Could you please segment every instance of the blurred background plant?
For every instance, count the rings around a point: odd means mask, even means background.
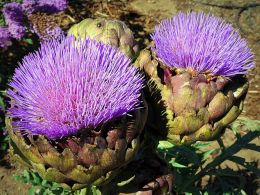
[[[62,0],[58,1],[54,0],[47,1],[43,0],[25,0],[21,1],[17,0],[15,1],[6,1],[0,2],[0,7],[1,11],[0,18],[0,30],[6,32],[0,34],[0,47],[4,49],[12,45],[12,40],[15,39],[24,42],[28,44],[33,44],[33,41],[31,37],[32,32],[36,34],[40,40],[45,40],[53,38],[57,38],[63,34],[63,27],[69,23],[74,21],[74,19],[63,13],[59,13],[63,11],[68,7],[68,0]],[[63,21],[56,21],[56,14],[64,15]],[[47,22],[49,26],[44,26]]]

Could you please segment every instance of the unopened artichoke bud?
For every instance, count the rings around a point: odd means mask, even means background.
[[[150,97],[147,98],[152,106],[151,110],[154,114],[153,118],[149,120],[150,126],[155,127],[162,132],[164,128],[168,133],[167,137],[170,141],[176,144],[188,144],[198,141],[206,141],[215,139],[226,126],[236,119],[241,112],[243,107],[243,101],[248,89],[248,81],[245,75],[248,70],[254,66],[253,55],[246,42],[232,26],[221,19],[210,14],[198,13],[193,12],[189,13],[180,13],[170,19],[165,20],[155,27],[155,31],[152,35],[153,42],[150,47],[140,52],[140,55],[134,64],[145,71],[149,81],[148,82]]]
[[[131,58],[131,59],[135,57],[138,51],[139,51],[138,46],[134,38],[133,33],[122,21],[114,20],[109,20],[98,18],[100,19],[94,19],[88,18],[83,20],[79,23],[74,25],[69,29],[68,34],[73,35],[76,37],[84,38],[88,38],[89,37],[113,46],[116,47],[120,48],[121,51]]]
[[[132,160],[138,150],[140,143],[140,138],[147,115],[146,106],[141,95],[143,77],[131,63],[130,59],[117,49],[97,41],[90,39],[81,40],[79,46],[75,47],[73,35],[69,37],[42,43],[40,50],[25,57],[20,65],[16,70],[14,76],[9,85],[8,95],[11,101],[7,114],[6,124],[11,140],[11,152],[14,158],[38,172],[44,179],[60,183],[65,187],[73,190],[81,188],[87,185],[101,185],[106,182],[116,174],[118,169]]]

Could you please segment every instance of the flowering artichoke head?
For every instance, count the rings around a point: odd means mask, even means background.
[[[231,25],[226,23],[222,19],[209,14],[190,12],[192,13],[180,13],[170,19],[165,20],[155,27],[155,31],[152,35],[153,43],[150,47],[142,51],[135,64],[145,71],[148,81],[148,94],[153,114],[150,120],[151,126],[157,126],[157,130],[166,129],[168,139],[175,144],[188,144],[198,141],[206,141],[215,139],[224,130],[226,126],[236,119],[241,112],[243,107],[243,100],[248,89],[248,81],[244,74],[254,66],[253,55],[251,51],[247,46],[246,42]]]
[[[118,169],[132,160],[138,149],[141,135],[146,119],[146,107],[141,97],[142,77],[135,67],[131,65],[131,60],[117,49],[91,39],[82,40],[76,48],[73,36],[69,37],[42,43],[40,50],[25,57],[20,65],[16,70],[8,91],[11,106],[8,110],[6,122],[8,131],[11,138],[11,152],[16,159],[38,172],[45,179],[59,183],[70,189],[78,189],[90,184],[99,185],[104,183],[117,173]]]
[[[122,21],[114,20],[108,20],[100,18],[96,19],[87,18],[76,24],[71,27],[68,32],[69,35],[73,35],[76,37],[83,38],[87,38],[89,37],[113,46],[116,47],[120,48],[121,51],[131,58],[135,57],[138,51],[138,46],[134,38],[133,33]]]

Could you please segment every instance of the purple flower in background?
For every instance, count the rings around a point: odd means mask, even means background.
[[[8,26],[8,29],[11,34],[13,38],[20,39],[24,36],[26,32],[26,28],[24,23],[26,19],[25,14],[24,16],[21,4],[13,2],[14,3],[8,3],[4,5],[3,12],[5,19],[6,22]]]
[[[19,40],[25,36],[26,32],[26,27],[21,25],[19,25],[16,23],[11,23],[10,25],[9,23],[8,29],[12,36],[14,38]]]
[[[65,10],[68,6],[68,1],[66,0],[24,0],[22,4],[23,9],[26,13],[30,15],[31,14],[34,12],[39,11],[50,13],[53,13]]]
[[[5,48],[11,45],[12,44],[11,40],[11,36],[7,27],[0,27],[0,48]]]
[[[198,73],[210,73],[214,75],[227,76],[233,76],[239,74],[245,74],[248,70],[254,66],[253,54],[248,47],[246,42],[232,26],[221,19],[210,14],[190,12],[192,13],[180,13],[170,19],[163,20],[160,24],[155,27],[155,32],[151,35],[153,40],[154,40],[155,46],[154,50],[159,58],[168,66],[195,71]]]
[[[22,4],[22,8],[24,12],[25,11],[28,15],[32,15],[31,14],[39,9],[38,1],[36,0],[23,0]]]
[[[2,116],[4,116],[4,107],[0,105],[0,117]],[[0,118],[0,122],[1,122],[1,118]]]
[[[15,118],[14,123],[16,130],[24,130],[33,134],[42,134],[52,139],[60,138],[65,136],[72,135],[83,129],[94,128],[107,121],[123,115],[139,106],[139,102],[140,91],[142,87],[142,77],[134,66],[131,66],[131,60],[116,49],[111,46],[89,39],[76,42],[73,37],[66,37],[60,41],[54,40],[43,43],[38,51],[25,57],[20,65],[16,70],[13,78],[10,84],[11,89],[8,90],[8,95],[12,100],[13,104],[9,111],[10,115]]]
[[[50,28],[46,29],[46,33],[48,36],[47,35],[47,40],[50,39],[58,39],[64,36],[64,33],[62,29],[58,26],[55,27],[50,29],[48,29]]]
[[[24,12],[28,15],[31,15],[32,13],[37,11],[51,13],[62,11],[67,8],[68,4],[67,0],[24,0],[22,4],[16,3],[17,2],[8,3],[4,5],[3,12],[9,31],[13,38],[20,39],[24,36],[25,36],[27,28],[26,27],[26,22],[28,22],[28,19]],[[61,29],[55,28],[51,28],[46,30],[47,35],[49,33],[51,37],[57,37],[61,35],[62,31]]]
[[[42,8],[40,9],[44,9],[47,12],[55,12],[62,11],[66,9],[68,5],[68,1],[66,0],[39,0],[38,2],[40,7]]]
[[[64,31],[60,28],[62,27],[57,26],[55,27],[47,28],[44,33],[39,33],[36,28],[33,28],[33,32],[34,32],[39,36],[40,40],[45,41],[53,39],[59,39],[64,36]]]
[[[24,22],[25,18],[25,16],[23,12],[21,4],[14,2],[10,3],[8,3],[4,5],[3,11],[4,17],[5,15],[5,20],[7,24],[14,22],[20,23]]]

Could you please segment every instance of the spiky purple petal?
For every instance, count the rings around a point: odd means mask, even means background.
[[[233,25],[227,23],[223,20],[210,14],[192,12],[190,13],[180,13],[172,17],[173,18],[163,20],[160,24],[155,27],[155,31],[151,36],[155,43],[155,47],[154,50],[159,58],[166,64],[169,66],[184,69],[190,69],[199,73],[210,73],[214,75],[227,76],[233,76],[239,74],[245,74],[247,70],[253,67],[254,65],[253,55],[246,42],[232,26]]]
[[[113,47],[89,39],[75,43],[74,37],[63,38],[60,42],[56,40],[49,41],[42,44],[40,50],[25,57],[20,65],[16,70],[10,85],[11,89],[8,90],[8,95],[12,99],[13,105],[9,110],[11,116],[16,119],[14,125],[16,130],[24,130],[33,134],[42,134],[53,139],[75,134],[80,130],[87,128],[94,128],[107,121],[118,117],[136,108],[139,104],[140,91],[142,87],[142,78],[134,66],[130,65],[130,59]]]

